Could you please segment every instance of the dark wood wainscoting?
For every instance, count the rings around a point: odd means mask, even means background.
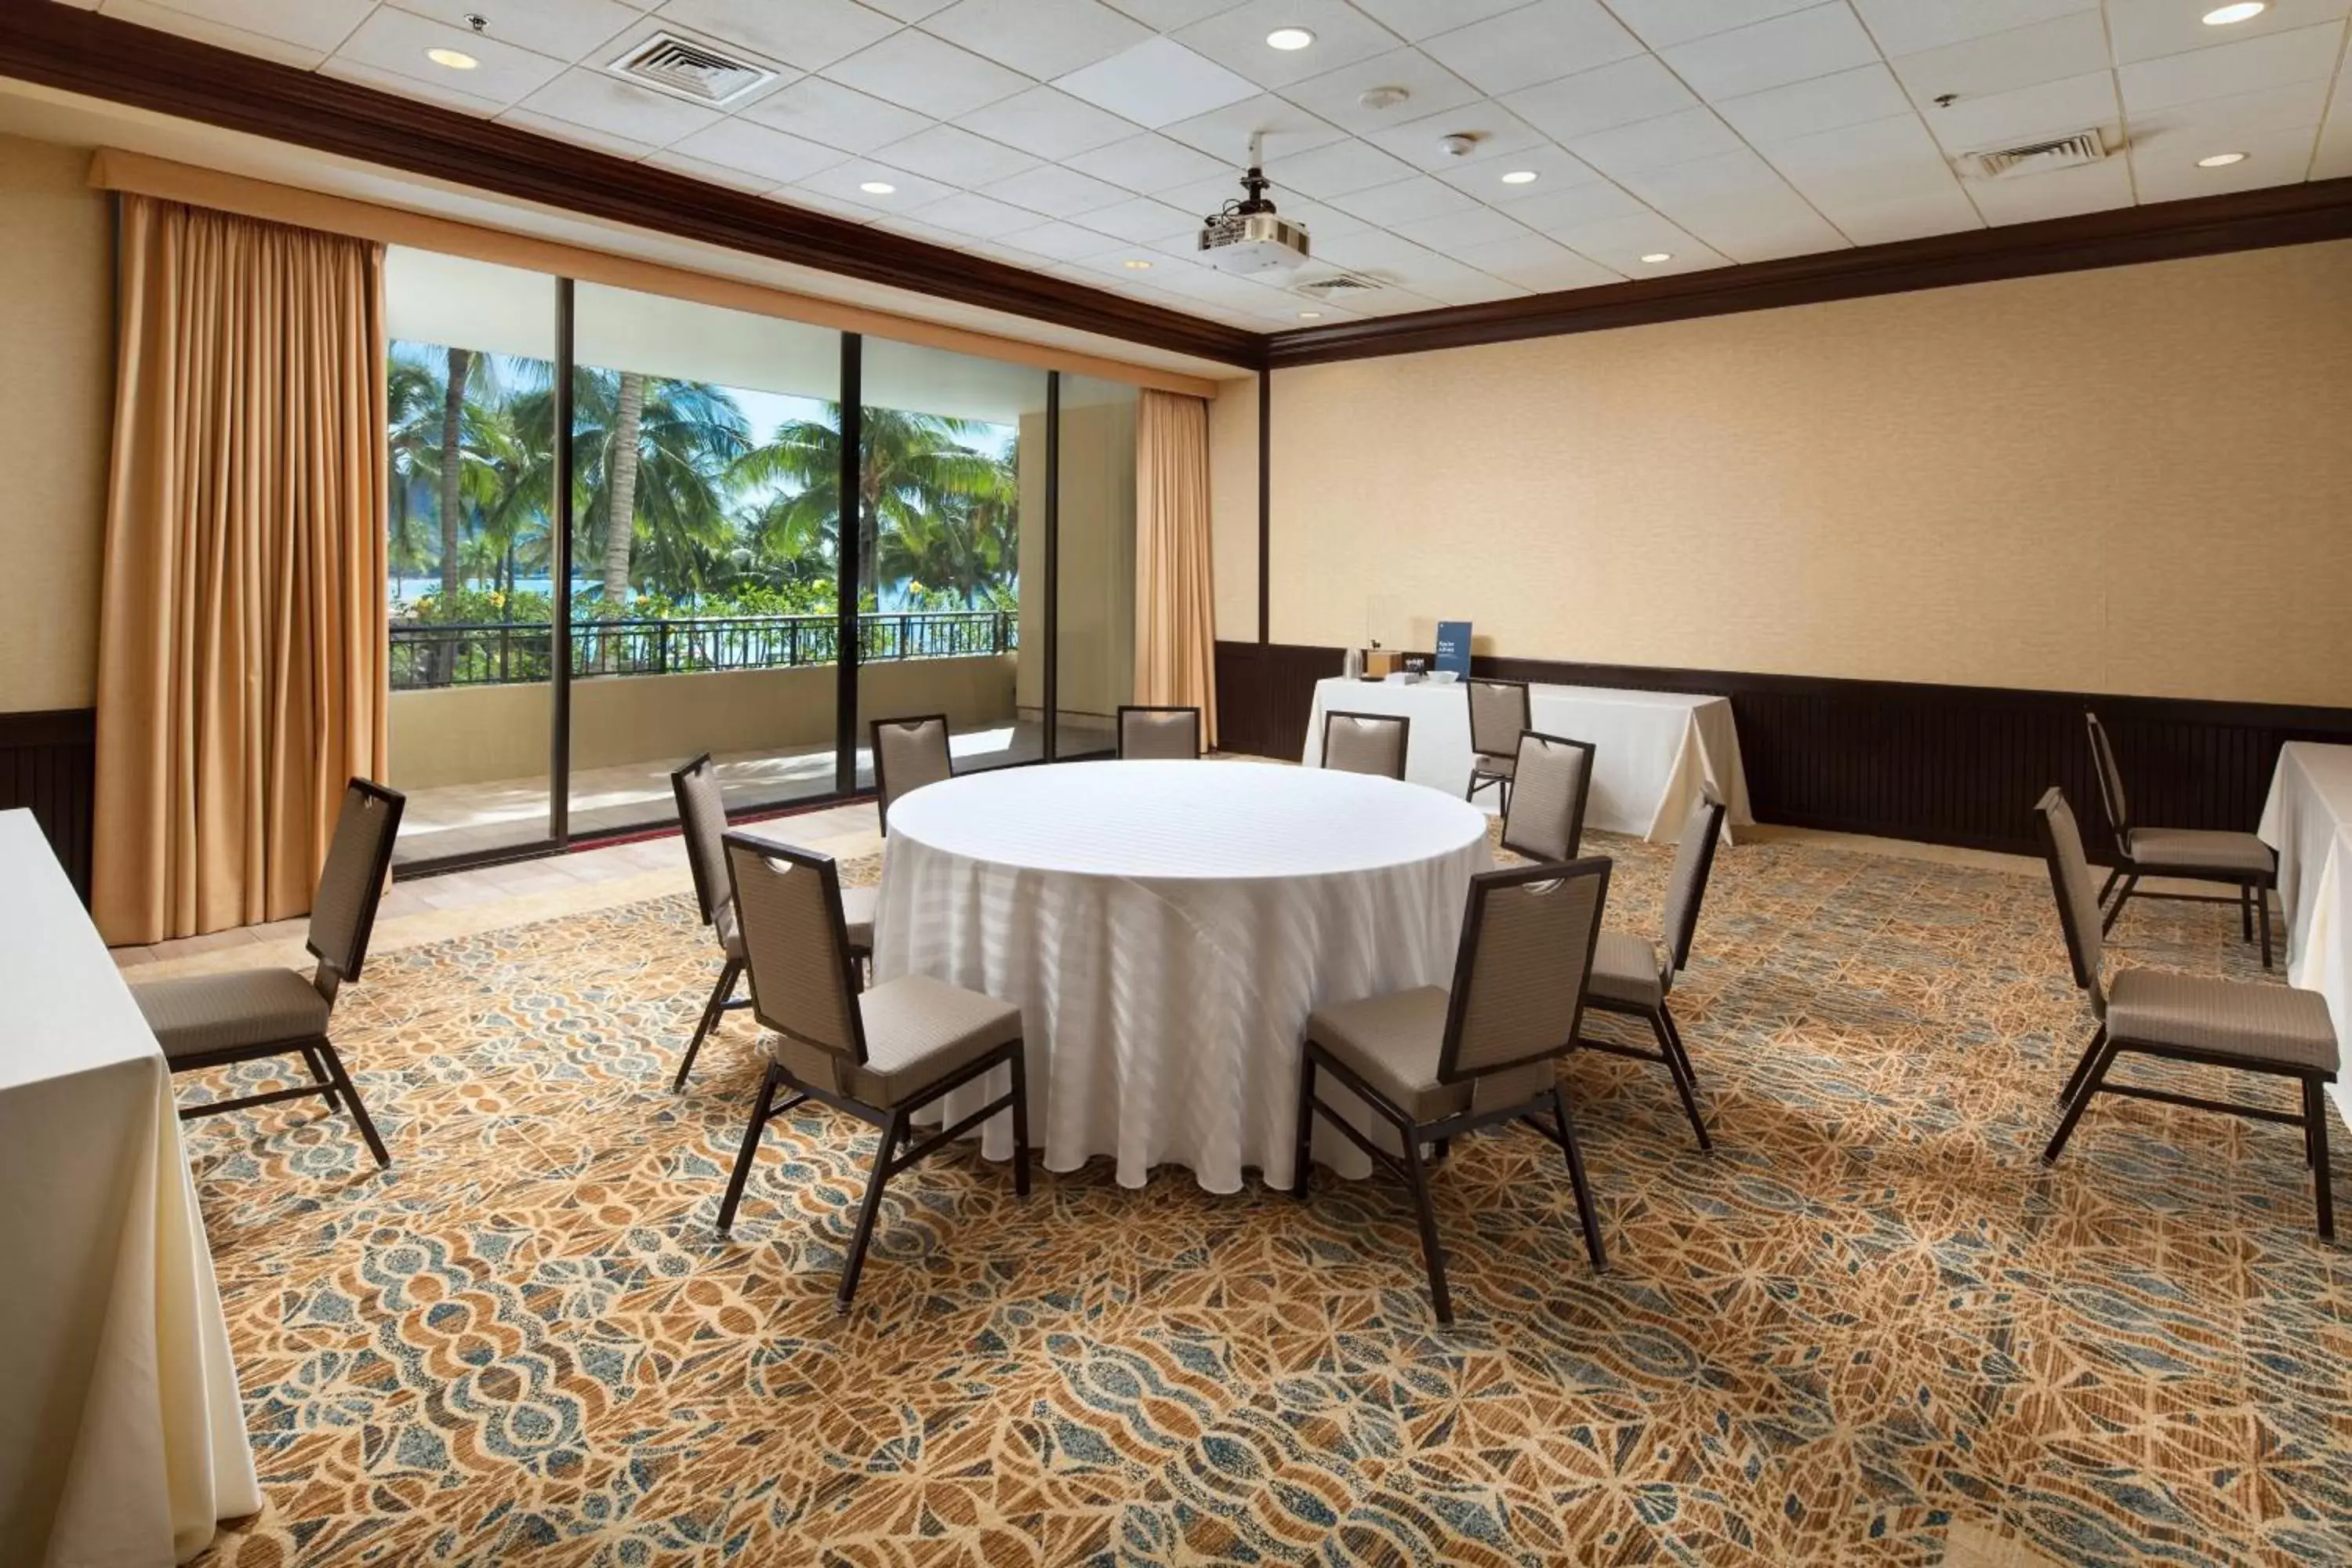
[[[2042,789],[2058,783],[2074,803],[2095,856],[2110,853],[2082,719],[2086,709],[2098,712],[2113,735],[2137,820],[2172,826],[2251,830],[2258,821],[2281,744],[2294,739],[2352,744],[2352,710],[1845,679],[1482,657],[1473,661],[1476,673],[1542,682],[1727,694],[1733,702],[1752,807],[1762,822],[2036,855],[2030,808]],[[1249,715],[1242,725],[1227,721],[1225,748],[1293,759],[1300,754],[1315,679],[1341,669],[1342,649],[1219,644],[1217,666],[1221,710]]]
[[[0,809],[29,808],[50,841],[77,891],[87,903],[89,890],[96,715],[89,709],[35,712],[0,713]]]

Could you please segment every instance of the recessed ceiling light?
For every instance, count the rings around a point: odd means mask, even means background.
[[[1268,46],[1278,50],[1294,51],[1306,48],[1314,42],[1314,33],[1302,27],[1282,27],[1268,33],[1265,40]]]
[[[866,194],[876,195],[887,195],[895,194],[897,187],[891,184],[878,180],[861,182],[858,189]]]
[[[1123,261],[1123,265],[1126,268],[1135,270],[1146,270],[1153,268],[1154,263],[1149,259],[1133,258]]]
[[[1500,177],[1502,183],[1517,185],[1533,183],[1539,177],[1538,172],[1530,170],[1517,170],[1504,173]]]
[[[1641,261],[1647,264],[1661,264],[1673,259],[1672,253],[1663,252],[1647,253],[1640,257]]]
[[[480,62],[472,55],[453,48],[435,47],[425,50],[426,58],[433,62],[446,68],[459,70],[476,69]]]
[[[2215,26],[2227,26],[2251,19],[2263,12],[2267,7],[2265,0],[2241,0],[2241,2],[2223,5],[2204,15],[2201,19],[2205,25]]]
[[[2197,160],[2197,166],[2203,168],[2215,168],[2225,167],[2245,161],[2249,154],[2242,152],[2228,152],[2210,155]]]
[[[1321,313],[1314,310],[1300,310],[1298,314],[1299,319],[1305,321],[1313,321],[1321,319]]]

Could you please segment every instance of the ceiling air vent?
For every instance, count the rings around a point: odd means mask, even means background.
[[[2005,179],[2085,165],[2103,161],[2108,153],[2101,130],[2093,128],[2063,137],[2044,140],[2004,149],[1977,153],[1961,160],[1964,174],[1985,179]]]
[[[1344,300],[1359,293],[1372,290],[1381,287],[1379,281],[1366,275],[1340,272],[1301,280],[1293,286],[1297,291],[1317,298],[1328,300]]]
[[[659,33],[605,68],[609,72],[645,86],[698,103],[724,104],[776,78],[776,71],[730,58],[708,47],[667,33]]]

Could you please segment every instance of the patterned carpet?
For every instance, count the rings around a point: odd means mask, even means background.
[[[1433,1328],[1408,1209],[1387,1184],[1320,1181],[1314,1200],[1202,1194],[1181,1170],[1124,1192],[1099,1163],[1016,1201],[1006,1171],[956,1152],[894,1183],[854,1316],[831,1306],[872,1134],[818,1112],[774,1125],[731,1243],[710,1228],[758,1066],[749,1018],[735,1014],[679,1098],[667,1082],[715,965],[684,898],[384,954],[339,1009],[337,1035],[397,1162],[379,1176],[344,1121],[302,1104],[189,1124],[268,1504],[224,1533],[205,1564],[1177,1563],[1937,1563],[1955,1519],[1992,1525],[2066,1563],[2352,1562],[2352,1263],[2315,1240],[2297,1133],[2165,1107],[2103,1099],[2054,1173],[2033,1159],[2054,1118],[2050,1100],[2087,1033],[2042,879],[1851,851],[1769,843],[1725,851],[1679,1007],[1718,1142],[1696,1153],[1663,1070],[1587,1052],[1568,1064],[1612,1261],[1588,1268],[1557,1152],[1521,1130],[1461,1142],[1435,1179],[1460,1326]],[[2119,961],[2258,975],[2228,910],[2146,904],[2120,931]],[[1654,921],[1664,854],[1607,837],[1615,924]]]

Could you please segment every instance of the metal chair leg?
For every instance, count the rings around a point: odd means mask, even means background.
[[[388,1152],[352,1082],[338,1052],[330,1041],[321,1040],[315,1048],[324,1059],[331,1082],[350,1110],[365,1142],[380,1168],[390,1165]]]
[[[1662,1013],[1654,1012],[1648,1016],[1654,1034],[1659,1042],[1661,1052],[1702,1151],[1711,1150],[1711,1142],[1697,1105],[1691,1083],[1686,1077],[1675,1042],[1671,1037]]]
[[[1308,1194],[1310,1154],[1317,1068],[1310,1052],[1302,1047],[1301,1067],[1294,1153],[1294,1171],[1290,1192],[1294,1198],[1304,1201]]]
[[[1605,1250],[1587,1178],[1564,1094],[1556,1084],[1551,1093],[1559,1141],[1564,1152],[1590,1259],[1596,1269],[1606,1268]]]
[[[1010,1060],[1011,1089],[1013,1100],[1012,1113],[1015,1142],[1014,1165],[1016,1194],[1025,1198],[1031,1191],[1030,1150],[1028,1104],[1025,1082],[1025,1049],[1024,1042],[1016,1041]]]
[[[2252,884],[2241,883],[2239,887],[2242,921],[2242,941],[2252,942],[2254,936],[2252,900]]]
[[[2310,1159],[2313,1171],[2318,1236],[2324,1240],[2333,1241],[2335,1236],[2330,1162],[2327,1149],[2326,1097],[2321,1079],[2309,1077],[2304,1080],[2305,1110]]]
[[[743,967],[742,960],[730,957],[726,962],[703,1011],[697,1028],[685,1052],[673,1082],[673,1092],[682,1092],[701,1045],[722,1016]]]
[[[1404,1161],[1416,1214],[1436,1319],[1441,1325],[1452,1325],[1454,1318],[1425,1167],[1420,1151],[1420,1142],[1412,1127],[1402,1124],[1398,1129],[1405,1152]]]
[[[2111,868],[2108,878],[2100,889],[2095,901],[2098,907],[2104,908],[2124,873],[2122,867],[2118,866]]]
[[[2095,1034],[2079,1058],[2077,1063],[2057,1098],[2057,1102],[2063,1106],[2072,1101],[2106,1041],[2106,1030],[2103,1025]]]
[[[765,1124],[769,1119],[774,1093],[782,1079],[782,1068],[771,1062],[763,1078],[721,1205],[716,1229],[722,1237],[730,1232],[750,1173],[755,1162]]]
[[[2116,895],[2103,921],[2102,935],[2111,931],[2126,904],[2136,890],[2140,879],[2137,873],[2127,878]]]
[[[890,1156],[907,1116],[902,1110],[891,1113],[890,1123],[877,1140],[872,1169],[836,1299],[836,1312],[845,1314],[849,1310],[871,1240],[887,1176]]]
[[[332,1079],[317,1047],[313,1046],[302,1047],[302,1054],[315,1081],[321,1085],[331,1085]],[[331,1112],[340,1108],[339,1095],[331,1086],[324,1097],[325,1102]]]
[[[2054,1163],[2071,1135],[2078,1120],[2101,1083],[2117,1051],[2116,1043],[2111,1039],[2105,1039],[2093,1063],[2089,1076],[2069,1101],[2061,1122],[2041,1157],[2044,1163]]]
[[[2252,897],[2258,907],[2263,967],[2268,972],[2273,966],[2272,921],[2271,917],[2269,888],[2258,885],[2253,890]]]

